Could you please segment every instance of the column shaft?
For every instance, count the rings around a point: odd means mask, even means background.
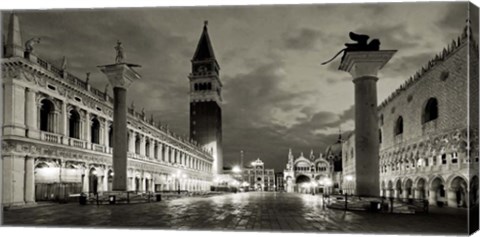
[[[113,160],[113,170],[114,174],[113,181],[113,187],[112,187],[114,191],[127,191],[127,150],[128,146],[127,141],[127,116],[126,89],[118,87],[114,87],[114,102],[113,135],[114,139]]]
[[[357,195],[378,196],[380,188],[379,185],[379,150],[378,127],[377,104],[377,95],[376,82],[379,78],[372,76],[363,76],[354,79],[355,89],[355,144],[356,160],[355,164],[356,172],[356,190]]]
[[[27,203],[31,203],[35,202],[35,187],[34,166],[34,158],[32,157],[27,157],[25,160],[25,202]]]

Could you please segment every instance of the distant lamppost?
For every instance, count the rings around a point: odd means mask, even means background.
[[[177,184],[177,191],[179,195],[180,193],[180,181],[182,177],[182,175],[181,171],[177,171],[177,173],[172,176],[174,177]],[[186,176],[187,175],[183,174],[183,178],[186,178]]]
[[[326,186],[327,190],[327,194],[330,194],[330,190],[329,190],[333,183],[331,179],[330,178],[326,178],[324,181],[324,185]]]

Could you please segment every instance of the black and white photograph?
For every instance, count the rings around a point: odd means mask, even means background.
[[[174,234],[194,231],[264,233],[423,235],[469,235],[477,231],[479,224],[479,47],[479,11],[475,3],[464,1],[441,2],[402,2],[270,4],[249,5],[109,7],[42,9],[1,9],[1,109],[1,225],[5,227],[71,228],[63,234],[83,228],[157,230]]]

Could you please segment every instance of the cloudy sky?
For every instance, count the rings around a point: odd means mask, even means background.
[[[344,132],[353,129],[353,86],[349,74],[337,70],[339,60],[327,66],[319,64],[330,58],[349,41],[348,32],[353,31],[366,34],[381,40],[381,49],[397,49],[398,52],[380,74],[378,85],[379,103],[432,57],[461,33],[465,24],[467,9],[467,3],[384,3],[380,4],[344,4],[281,6],[206,7],[188,8],[150,8],[67,11],[19,11],[23,41],[33,37],[41,37],[43,42],[34,49],[40,57],[59,65],[63,56],[68,57],[68,70],[83,79],[86,72],[91,72],[91,83],[102,91],[107,81],[96,66],[114,62],[115,53],[113,48],[117,40],[121,40],[129,62],[141,64],[142,68],[138,70],[144,79],[133,84],[129,91],[129,105],[133,100],[135,105],[169,126],[178,134],[188,134],[189,88],[188,78],[190,63],[205,20],[209,20],[209,32],[218,61],[221,67],[221,80],[223,84],[223,133],[225,166],[238,163],[240,149],[245,151],[245,161],[261,158],[270,167],[280,171],[284,168],[289,147],[293,150],[296,156],[303,152],[307,155],[312,148],[317,155],[337,139],[339,128]],[[3,27],[7,25],[8,14],[3,14]],[[474,21],[474,27],[478,27],[478,22]]]

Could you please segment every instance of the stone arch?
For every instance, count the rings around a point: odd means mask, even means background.
[[[445,180],[440,176],[436,176],[431,179],[431,180],[429,184],[430,191],[429,192],[429,202],[434,205],[436,204],[436,205],[441,207],[445,204],[446,200],[446,193]]]
[[[100,144],[100,122],[97,116],[93,116],[92,120],[91,121],[91,134],[90,132],[91,139],[91,143],[98,144]]]
[[[448,189],[448,205],[454,207],[467,207],[468,189],[467,179],[460,175],[456,175],[451,181],[449,184]]]
[[[69,137],[77,139],[80,139],[80,129],[81,117],[79,112],[75,109],[71,109],[69,112],[69,117],[68,115],[69,123]]]
[[[427,181],[427,179],[423,177],[418,177],[414,182],[415,190],[414,197],[417,199],[425,199],[428,192]]]
[[[88,172],[89,180],[89,192],[93,193],[97,193],[98,189],[98,183],[99,185],[98,178],[98,171],[95,167],[91,167],[90,169],[89,167],[89,174]]]
[[[438,118],[439,113],[438,106],[438,102],[436,98],[432,97],[426,101],[422,111],[422,124],[432,121]]]
[[[49,99],[45,98],[40,101],[40,129],[41,131],[50,132],[54,132],[55,123],[54,119],[55,109],[55,104]]]
[[[413,198],[414,196],[414,192],[413,183],[412,179],[408,178],[404,181],[404,197],[407,198]]]
[[[400,198],[403,193],[403,191],[402,182],[400,178],[399,178],[394,182],[395,188],[394,186],[395,192],[394,197],[396,198]]]

